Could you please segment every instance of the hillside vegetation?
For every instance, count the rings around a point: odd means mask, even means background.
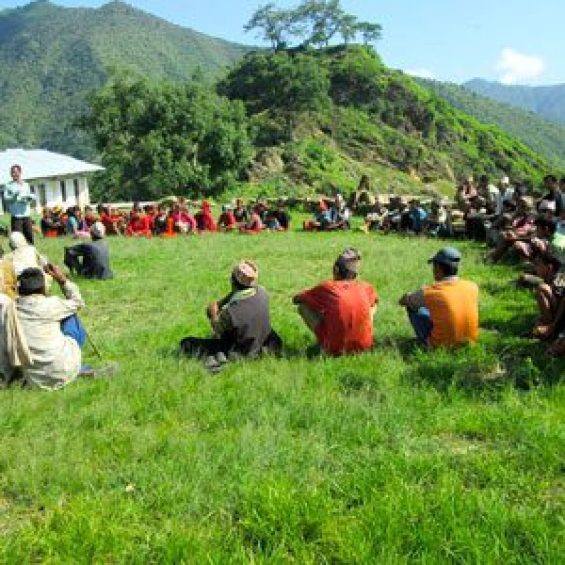
[[[565,169],[565,125],[560,125],[549,121],[530,111],[517,108],[476,93],[466,87],[460,86],[455,84],[423,79],[417,79],[420,84],[438,94],[452,105],[468,114],[473,116],[483,123],[496,125],[545,157],[561,169]]]
[[[534,112],[546,119],[561,124],[565,124],[565,84],[549,86],[540,86],[506,85],[481,79],[474,79],[463,84],[468,89],[498,101]]]
[[[292,179],[308,181],[309,169],[299,166],[305,157],[302,152],[295,156],[297,146],[307,141],[311,152],[316,145],[321,159],[335,160],[340,155],[359,163],[384,165],[430,182],[440,179],[454,179],[461,175],[478,172],[496,175],[504,172],[514,177],[537,177],[547,166],[546,161],[531,149],[494,126],[486,125],[454,108],[439,96],[422,87],[409,77],[385,66],[371,47],[355,45],[323,49],[250,53],[219,83],[219,93],[244,103],[256,127],[258,147],[283,147],[286,156],[284,169]]]
[[[114,67],[132,70],[153,80],[185,81],[199,68],[210,78],[218,76],[244,53],[247,48],[179,27],[120,2],[111,2],[98,9],[59,7],[45,0],[39,0],[24,7],[0,11],[0,148],[9,146],[40,147],[72,154],[79,157],[93,157],[94,151],[86,134],[74,126],[74,122],[86,109],[86,94],[102,86],[107,79],[109,69]]]

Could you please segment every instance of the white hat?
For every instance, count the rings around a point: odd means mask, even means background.
[[[106,230],[104,225],[99,221],[97,221],[91,226],[90,231],[91,236],[95,238],[100,239],[104,238]]]

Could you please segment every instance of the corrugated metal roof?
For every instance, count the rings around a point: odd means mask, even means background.
[[[70,175],[76,175],[104,170],[103,167],[76,159],[69,156],[44,150],[8,149],[4,151],[0,151],[0,186],[10,181],[10,169],[13,164],[19,164],[22,168],[23,178],[28,181]]]

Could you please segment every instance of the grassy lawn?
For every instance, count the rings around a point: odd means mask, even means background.
[[[400,295],[431,279],[427,258],[442,244],[432,241],[353,233],[324,235],[292,233],[247,237],[234,235],[156,240],[111,240],[116,280],[105,283],[80,282],[88,305],[82,316],[105,358],[120,362],[121,370],[113,379],[77,382],[56,393],[14,389],[0,391],[0,562],[276,562],[389,563],[406,562],[557,563],[565,561],[565,364],[544,359],[542,346],[525,337],[536,311],[531,293],[509,286],[517,272],[512,266],[483,266],[481,248],[461,242],[464,275],[480,283],[482,338],[478,346],[457,353],[415,351],[405,314],[396,304]],[[218,376],[208,375],[199,362],[177,357],[177,344],[184,335],[207,335],[206,303],[226,294],[230,267],[241,257],[259,261],[261,283],[271,292],[273,325],[285,341],[285,358],[233,364]],[[349,243],[359,247],[364,257],[362,277],[375,285],[382,299],[376,319],[376,348],[372,353],[352,358],[307,360],[303,353],[312,340],[290,303],[292,294],[329,276],[334,257]],[[40,241],[38,247],[54,261],[61,261],[63,241]],[[97,363],[89,348],[85,360]]]

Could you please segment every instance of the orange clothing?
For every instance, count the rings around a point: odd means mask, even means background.
[[[298,295],[299,301],[322,316],[322,320],[316,327],[314,331],[323,350],[332,355],[338,355],[365,351],[371,348],[373,344],[373,321],[370,309],[378,303],[379,297],[371,285],[365,282],[353,280],[343,280],[337,281],[331,280],[324,282],[317,286]]]
[[[435,347],[442,346],[451,347],[477,341],[479,330],[479,318],[478,303],[479,289],[475,283],[454,278],[440,281],[423,289],[425,306],[430,312],[433,327],[430,339],[430,346]]]

